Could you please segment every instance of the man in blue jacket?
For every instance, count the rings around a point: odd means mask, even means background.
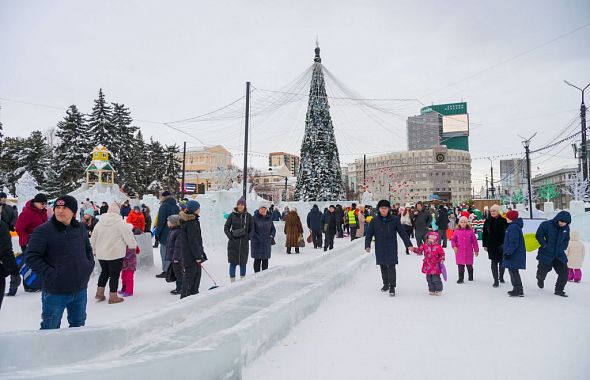
[[[399,234],[407,248],[412,247],[412,244],[408,236],[397,215],[392,215],[391,210],[390,202],[386,200],[380,200],[377,205],[378,213],[370,222],[365,235],[365,248],[367,253],[370,253],[372,239],[375,238],[375,247],[376,263],[380,266],[383,282],[382,292],[389,291],[390,296],[395,296],[396,278],[396,266],[398,262],[398,256],[397,235]]]
[[[66,195],[58,198],[54,206],[54,215],[51,220],[43,224],[35,229],[29,240],[25,253],[25,260],[32,270],[43,279],[42,290],[42,316],[41,329],[59,329],[65,308],[67,308],[69,327],[79,327],[84,326],[86,318],[87,294],[87,285],[95,264],[92,250],[85,226],[77,221],[75,217],[78,207],[78,202],[72,196]]]
[[[544,221],[539,227],[536,233],[536,238],[541,246],[538,251],[537,255],[538,265],[536,277],[539,288],[544,288],[544,281],[548,273],[553,269],[557,272],[558,278],[555,287],[555,295],[566,297],[568,296],[564,291],[568,278],[567,257],[565,252],[569,244],[571,216],[569,212],[565,211],[561,211],[551,220]]]
[[[168,217],[172,215],[178,215],[180,211],[176,201],[169,191],[163,191],[160,198],[161,204],[158,213],[158,222],[156,227],[155,236],[156,240],[160,242],[160,254],[162,262],[162,273],[155,276],[158,278],[166,278],[166,274],[171,261],[166,261],[166,247],[169,230],[167,223]]]

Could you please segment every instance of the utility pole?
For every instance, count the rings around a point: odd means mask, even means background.
[[[285,180],[284,189],[284,201],[287,201],[288,187],[288,177],[285,177],[284,180]]]
[[[525,148],[526,156],[527,172],[528,194],[528,198],[530,218],[531,219],[533,218],[532,199],[531,173],[530,150],[530,141],[535,137],[537,133],[535,133],[529,138],[522,141],[523,145]]]
[[[243,196],[246,200],[247,189],[248,167],[248,162],[247,164],[248,156],[248,146],[249,124],[249,116],[250,86],[250,82],[246,82],[246,99],[245,122],[245,134],[244,151],[243,176],[242,180],[243,188]]]
[[[495,199],[495,193],[494,180],[493,161],[492,159],[488,157],[488,159],[490,162],[491,176],[490,185],[490,189],[492,197],[492,199]]]
[[[566,84],[577,89],[581,91],[582,98],[581,99],[580,113],[581,123],[581,133],[582,137],[580,157],[582,162],[583,178],[586,182],[589,178],[588,167],[589,167],[588,160],[587,137],[586,128],[586,108],[584,100],[584,93],[586,89],[590,86],[590,84],[586,85],[583,89],[576,86],[572,84],[566,80],[563,80]]]
[[[489,199],[489,192],[488,181],[488,177],[486,174],[486,199]]]
[[[184,199],[185,195],[185,179],[186,159],[186,140],[183,144],[183,158],[182,171],[181,190],[181,199]]]

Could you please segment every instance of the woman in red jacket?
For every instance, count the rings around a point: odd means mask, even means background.
[[[39,193],[32,200],[28,201],[18,217],[15,228],[19,238],[19,244],[23,253],[27,247],[30,236],[36,228],[46,222],[47,222],[48,218],[46,206],[48,201],[45,194]],[[10,285],[9,289],[8,296],[15,296],[21,281],[20,275],[11,275]],[[24,285],[26,291],[36,291],[32,289]]]

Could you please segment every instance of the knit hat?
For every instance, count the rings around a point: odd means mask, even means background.
[[[77,200],[73,197],[69,195],[64,195],[56,199],[54,206],[54,209],[59,206],[64,206],[71,210],[75,214],[78,210],[78,204]]]
[[[245,208],[246,206],[246,200],[243,196],[237,201],[237,205],[241,205],[240,204],[244,206]]]
[[[383,199],[379,201],[377,205],[377,208],[385,207],[387,208],[391,208],[391,205],[389,201],[384,199]]]
[[[120,209],[119,205],[115,202],[113,202],[109,205],[107,213],[114,213],[118,214],[120,213]]]
[[[88,215],[94,217],[95,215],[94,210],[92,209],[88,209],[84,211],[84,215]]]
[[[40,193],[34,197],[33,202],[40,203],[45,203],[45,205],[48,201],[46,194]]]
[[[0,198],[7,198],[7,194],[4,192],[0,192]]]
[[[171,196],[171,195],[170,191],[166,191],[168,190],[164,191],[161,194],[162,197],[166,197]]]
[[[168,222],[174,226],[178,226],[180,223],[180,219],[178,214],[174,215],[170,215],[167,219]]]
[[[519,215],[518,211],[514,210],[511,210],[506,213],[506,218],[512,221],[516,220],[519,216]]]
[[[200,204],[198,201],[194,200],[190,200],[186,205],[186,212],[190,214],[191,214],[195,213],[199,208],[200,210]]]

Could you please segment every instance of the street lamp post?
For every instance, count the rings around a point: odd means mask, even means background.
[[[582,89],[572,84],[566,80],[563,80],[566,84],[579,90],[581,93],[582,98],[581,99],[580,113],[581,121],[581,131],[582,139],[581,146],[580,157],[582,164],[583,178],[585,181],[588,180],[588,155],[587,144],[586,121],[586,108],[584,100],[584,93],[586,89],[590,86],[590,83]]]
[[[490,189],[492,197],[492,199],[495,199],[495,193],[494,180],[493,161],[489,156],[488,159],[490,162],[491,175],[490,182]]]
[[[275,175],[284,179],[284,184],[283,197],[283,201],[287,201],[288,187],[288,177],[286,176],[281,175],[277,174],[274,174],[273,170],[273,168],[269,168],[270,173],[271,172],[273,172],[273,175]]]

